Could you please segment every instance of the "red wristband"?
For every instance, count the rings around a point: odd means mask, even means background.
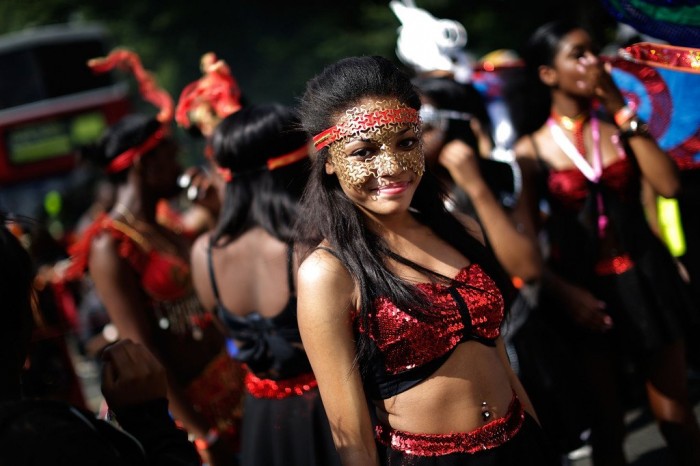
[[[637,114],[629,105],[625,105],[618,110],[614,115],[614,121],[619,128]]]

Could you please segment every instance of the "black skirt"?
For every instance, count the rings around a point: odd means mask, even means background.
[[[248,395],[245,399],[241,438],[241,466],[340,466],[340,460],[333,443],[327,418],[321,400],[317,387],[300,395],[280,399],[258,398]]]

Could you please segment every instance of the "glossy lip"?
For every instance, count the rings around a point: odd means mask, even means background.
[[[413,181],[409,180],[407,181],[397,182],[393,182],[385,184],[378,186],[374,189],[379,195],[388,196],[396,196],[401,194],[405,192],[411,185]]]

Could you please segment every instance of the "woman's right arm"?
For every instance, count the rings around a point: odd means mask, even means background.
[[[354,282],[346,270],[335,257],[318,249],[301,264],[298,274],[298,321],[303,343],[318,383],[323,403],[330,425],[335,445],[344,466],[366,466],[379,465],[370,417],[356,360],[356,349],[352,326],[352,314],[356,301]]]
[[[118,330],[120,339],[128,339],[145,345],[153,351],[149,324],[146,318],[148,311],[138,278],[127,262],[118,255],[118,245],[115,239],[109,234],[103,234],[98,236],[93,240],[89,260],[90,276],[94,282],[97,292],[107,311],[111,321]]]
[[[99,236],[93,241],[89,261],[90,274],[100,297],[105,306],[111,321],[118,330],[120,339],[128,339],[144,345],[160,359],[159,349],[153,344],[150,325],[146,317],[150,311],[137,276],[129,264],[119,256],[117,243],[111,235],[105,234]],[[205,437],[210,427],[206,421],[195,411],[185,397],[183,387],[173,377],[171,370],[168,370],[168,397],[170,409],[176,418],[183,423],[188,431],[198,437]]]

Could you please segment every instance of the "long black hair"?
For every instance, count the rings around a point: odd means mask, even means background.
[[[103,169],[109,165],[114,158],[128,150],[142,144],[163,125],[153,117],[140,114],[132,114],[124,117],[107,129],[95,144],[84,147],[81,151],[81,156],[88,161]],[[128,168],[108,175],[108,179],[115,184],[123,183],[126,179]]]
[[[553,66],[562,38],[572,31],[583,26],[569,19],[562,19],[543,24],[532,33],[520,52],[525,62],[525,69],[518,79],[506,84],[504,91],[505,97],[511,104],[511,117],[518,136],[529,134],[540,128],[548,118],[551,110],[551,96],[550,89],[539,79],[539,66]]]
[[[298,116],[293,109],[277,104],[248,106],[228,116],[218,124],[212,137],[215,160],[219,166],[231,171],[232,179],[227,183],[224,201],[218,223],[213,235],[214,241],[224,238],[228,243],[249,229],[259,226],[281,241],[289,242],[293,240],[293,224],[297,215],[298,202],[308,177],[308,158],[271,170],[267,168],[268,160],[302,149],[307,143],[307,135],[300,127]]]
[[[548,22],[538,27],[529,38],[525,46],[523,53],[526,65],[534,74],[540,66],[553,66],[554,62],[554,58],[558,52],[561,40],[568,34],[576,29],[582,28],[581,25],[568,19],[565,19]]]
[[[327,147],[319,151],[314,158],[310,178],[302,200],[302,210],[298,224],[299,239],[305,241],[311,250],[325,239],[334,253],[348,270],[359,287],[361,295],[360,312],[360,324],[368,329],[368,316],[377,297],[386,297],[405,311],[428,308],[425,296],[414,286],[404,281],[387,267],[387,261],[394,260],[414,268],[439,281],[445,278],[392,252],[385,241],[366,226],[363,215],[343,192],[336,176],[326,174],[325,169],[328,152]],[[393,98],[414,109],[420,109],[420,99],[409,78],[387,59],[376,56],[346,58],[334,63],[308,82],[307,87],[300,104],[300,114],[303,127],[310,135],[315,135],[333,125],[338,115],[367,97],[380,99]],[[431,228],[438,236],[461,252],[472,261],[479,263],[498,284],[506,298],[510,298],[509,280],[492,255],[479,241],[465,231],[463,225],[444,208],[445,191],[435,177],[427,170],[416,190],[411,206],[418,220]],[[360,359],[368,358],[373,350],[367,334],[359,333],[358,352]]]

